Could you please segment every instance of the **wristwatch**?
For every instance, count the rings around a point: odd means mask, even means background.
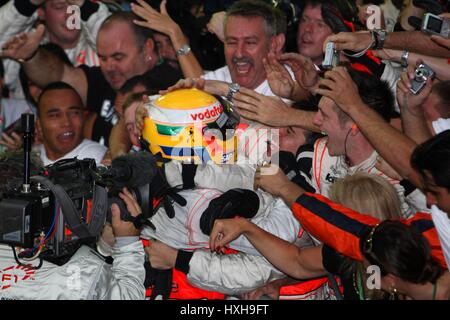
[[[407,68],[408,67],[408,63],[409,51],[407,50],[403,50],[401,57],[401,65],[403,68]]]
[[[372,48],[372,49],[376,50],[381,49],[383,48],[387,33],[386,30],[380,29],[374,29],[372,32],[373,35],[375,40],[373,45]]]
[[[176,51],[176,55],[177,57],[186,55],[191,51],[191,47],[187,44],[185,44],[185,45],[181,47],[181,48]]]
[[[236,94],[240,89],[240,85],[237,83],[230,83],[229,86],[229,90],[226,96],[226,99],[229,101],[231,101],[235,93]]]

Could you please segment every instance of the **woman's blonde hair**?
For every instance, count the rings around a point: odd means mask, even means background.
[[[376,175],[362,172],[357,173],[338,180],[331,186],[329,196],[331,200],[361,213],[380,219],[381,221],[389,219],[397,219],[401,217],[400,199],[394,187],[385,179]],[[348,272],[352,274],[354,281],[357,275],[361,275],[364,282],[367,280],[367,272],[365,266],[360,262],[348,259],[341,267],[341,272],[345,273]],[[364,285],[364,295],[366,299],[375,300],[383,299],[385,295],[381,290],[369,289]]]
[[[399,197],[394,187],[385,179],[376,175],[363,172],[359,172],[355,174],[336,181],[331,187],[329,197],[332,200],[358,212],[372,216],[381,220],[400,218],[401,210]]]

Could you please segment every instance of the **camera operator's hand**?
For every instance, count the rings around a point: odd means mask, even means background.
[[[319,79],[319,89],[317,89],[317,94],[327,97],[334,101],[344,112],[349,113],[353,108],[364,104],[359,94],[358,88],[345,67],[336,67],[332,70],[326,72],[323,79]]]
[[[136,229],[133,223],[121,220],[120,215],[120,211],[119,207],[114,203],[111,207],[112,215],[112,220],[111,224],[113,229],[114,237],[139,236],[140,234],[140,230]],[[118,196],[125,202],[127,209],[130,214],[135,217],[139,215],[142,211],[138,203],[127,189],[123,188],[122,192]]]
[[[425,101],[431,92],[432,87],[433,83],[432,79],[428,79],[425,86],[417,95],[413,94],[410,90],[411,86],[411,82],[415,76],[415,68],[423,62],[419,59],[416,66],[409,65],[406,72],[402,74],[400,79],[397,84],[397,100],[401,110],[401,112],[412,112],[414,115],[423,114],[422,105]]]
[[[170,269],[175,267],[176,260],[178,252],[179,251],[159,241],[150,241],[150,245],[144,249],[149,257],[149,261],[152,267],[156,269],[163,270]]]
[[[270,126],[285,126],[290,113],[293,110],[284,102],[278,97],[272,97],[261,95],[253,90],[241,87],[239,92],[233,96],[233,102],[242,117],[252,120],[257,121]]]
[[[335,45],[335,49],[339,51],[344,50],[350,50],[355,52],[359,52],[364,50],[368,47],[373,43],[372,35],[366,31],[360,32],[341,32],[337,34],[329,36],[323,43],[323,51],[326,52],[326,46],[328,42],[333,42]]]
[[[39,47],[39,45],[44,36],[45,30],[45,26],[41,24],[37,26],[36,31],[31,31],[27,33],[22,33],[18,35],[13,37],[3,44],[1,54],[0,52],[0,57],[4,58],[8,58],[20,61],[27,61],[35,54]]]
[[[23,143],[23,138],[18,133],[14,132],[13,131],[11,135],[4,133],[3,132],[0,141],[0,145],[3,145],[7,147],[7,149],[12,150],[16,150],[21,148]]]

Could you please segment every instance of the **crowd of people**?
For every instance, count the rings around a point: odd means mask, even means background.
[[[23,142],[19,124],[23,112],[37,115],[33,151],[37,155],[36,168],[52,165],[65,158],[94,159],[97,166],[108,166],[123,155],[147,153],[142,134],[149,111],[148,103],[156,98],[196,89],[215,96],[224,108],[238,113],[239,125],[232,130],[237,143],[234,163],[185,163],[170,156],[158,169],[163,178],[155,179],[149,193],[158,189],[162,180],[187,202],[162,199],[166,194],[152,204],[151,228],[120,220],[121,211],[139,217],[142,205],[125,187],[119,195],[126,205],[111,207],[113,217],[95,241],[80,244],[63,266],[47,261],[35,273],[36,282],[0,280],[0,298],[93,299],[247,299],[350,300],[385,299],[449,300],[450,292],[450,2],[442,0],[321,0],[275,1],[253,0],[221,1],[173,1],[8,0],[0,8],[0,103],[0,170],[4,175],[0,196],[12,185],[10,179],[21,177],[20,168],[13,164]],[[81,265],[82,289],[67,290],[64,267]],[[0,270],[18,263],[8,247],[0,243]],[[78,17],[80,28],[67,23]],[[179,104],[196,107],[194,99]],[[93,278],[99,279],[96,286],[89,285]],[[75,5],[79,11],[68,10]]]

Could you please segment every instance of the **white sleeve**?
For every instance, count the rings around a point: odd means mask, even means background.
[[[258,288],[269,282],[286,276],[279,271],[262,256],[257,256],[241,253],[236,254],[222,255],[205,250],[196,250],[191,259],[189,265],[189,271],[187,275],[188,281],[195,286],[206,290],[215,291],[230,295],[238,295]]]
[[[204,165],[199,165],[194,179],[196,187],[201,188],[213,188],[224,192],[234,188],[253,189],[254,177],[256,170],[255,166],[251,165],[225,165],[208,164]]]
[[[30,31],[37,18],[37,11],[29,17],[19,13],[14,4],[14,0],[11,0],[0,8],[0,47],[14,36],[24,32]],[[15,98],[23,98],[23,94],[19,80],[18,75],[20,67],[19,63],[10,59],[4,59],[3,61],[5,73],[4,78],[5,84],[13,93]]]
[[[104,3],[98,1],[96,2],[99,6],[97,11],[91,15],[89,17],[87,21],[83,21],[83,25],[85,33],[89,42],[89,45],[96,50],[96,39],[100,28],[105,19],[109,17],[111,13],[108,8]]]
[[[96,285],[97,297],[101,300],[141,300],[145,299],[145,289],[144,285],[145,277],[145,267],[144,269],[145,255],[142,242],[138,240],[130,244],[120,247],[116,245],[113,247],[112,254],[114,261],[112,267],[108,270],[105,269]]]
[[[2,45],[13,36],[23,32],[31,30],[33,25],[37,19],[37,12],[28,17],[23,15],[19,13],[14,4],[14,0],[10,0],[9,2],[4,5],[0,8],[0,45]]]

